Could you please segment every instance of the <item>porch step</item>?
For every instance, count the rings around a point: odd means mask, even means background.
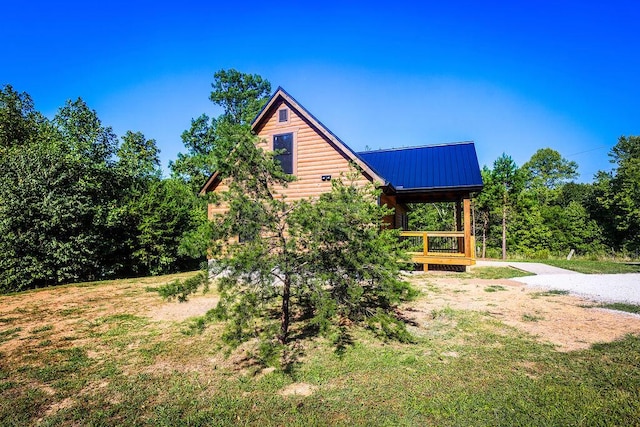
[[[427,264],[452,265],[461,265],[468,266],[476,264],[476,260],[471,258],[464,257],[458,256],[436,256],[412,255],[412,261],[416,263]]]

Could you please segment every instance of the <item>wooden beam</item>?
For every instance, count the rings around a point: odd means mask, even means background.
[[[471,210],[470,208],[471,204],[469,198],[465,198],[463,202],[464,206],[464,243],[465,248],[464,252],[466,257],[470,258],[474,258],[475,251],[471,246]]]
[[[430,256],[412,255],[412,262],[430,265],[475,265],[475,260],[465,257],[441,256]]]
[[[425,234],[432,237],[464,237],[464,231],[457,232],[441,231],[401,231],[400,234],[402,236],[410,236],[419,237]]]
[[[462,205],[460,200],[455,201],[455,221],[456,231],[463,231],[463,227],[462,210]]]
[[[426,232],[424,232],[423,235],[423,253],[425,256],[428,252],[428,236]]]

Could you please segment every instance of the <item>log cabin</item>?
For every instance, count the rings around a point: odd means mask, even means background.
[[[283,150],[277,157],[285,172],[295,176],[296,180],[278,191],[292,201],[304,198],[313,198],[331,190],[331,179],[350,172],[352,163],[357,165],[360,175],[356,182],[361,184],[374,183],[382,192],[378,202],[392,208],[396,214],[386,220],[390,227],[402,229],[401,238],[409,240],[413,262],[424,265],[425,270],[431,266],[446,265],[467,267],[475,264],[475,243],[471,231],[471,213],[470,194],[482,190],[483,185],[474,144],[469,142],[359,152],[355,152],[283,89],[279,87],[252,122],[252,130],[258,137],[264,150]],[[408,230],[408,205],[414,203],[429,203],[434,202],[455,202],[455,230],[446,232],[440,231]],[[226,185],[215,172],[201,189],[201,193],[226,191]],[[225,212],[224,207],[210,204],[208,208],[209,218]]]

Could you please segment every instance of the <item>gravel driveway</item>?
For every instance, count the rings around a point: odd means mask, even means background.
[[[620,274],[583,274],[538,263],[509,262],[497,261],[477,261],[477,266],[509,266],[534,273],[537,275],[511,279],[529,285],[549,289],[565,290],[576,295],[603,302],[624,302],[640,305],[640,273]]]

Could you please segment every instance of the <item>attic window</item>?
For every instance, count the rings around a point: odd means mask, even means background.
[[[278,122],[280,123],[284,123],[288,122],[288,109],[282,109],[278,111]]]

